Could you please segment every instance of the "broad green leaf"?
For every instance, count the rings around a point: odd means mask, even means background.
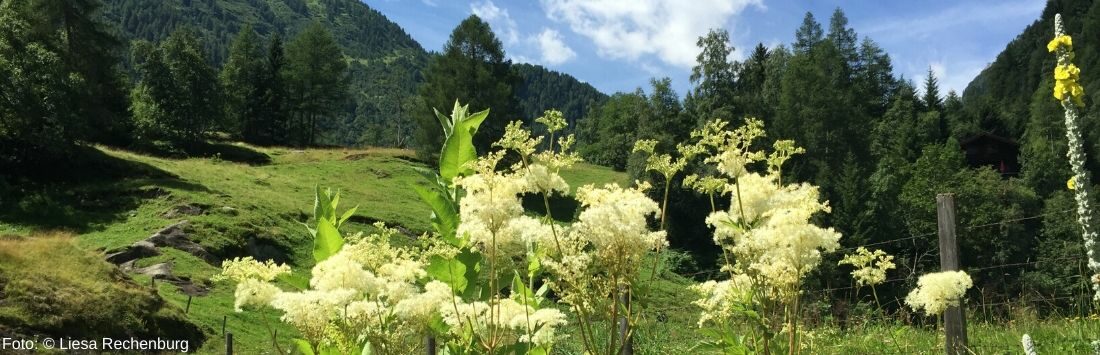
[[[527,268],[528,278],[533,278],[537,272],[541,269],[541,262],[538,253],[534,253],[528,252],[528,264]]]
[[[337,230],[341,226],[351,217],[352,217],[357,210],[359,206],[356,206],[346,211],[345,212],[340,218],[336,224]]]
[[[444,137],[450,136],[453,128],[453,125],[450,118],[444,115],[437,109],[433,108],[433,112],[440,123],[444,133]],[[457,106],[457,100],[456,103]]]
[[[468,249],[466,249],[456,255],[455,259],[460,261],[466,268],[465,276],[466,280],[479,280],[480,268],[480,264],[482,257],[480,253],[474,252]],[[468,285],[463,293],[463,299],[472,300],[480,300],[484,297],[488,296],[489,292],[482,292],[483,289],[488,289],[487,285],[474,283]]]
[[[433,212],[433,225],[438,233],[447,241],[453,245],[458,241],[455,237],[455,233],[458,223],[458,213],[455,204],[442,192],[437,189],[430,189],[415,185],[412,186],[422,200],[429,205]]]
[[[312,345],[307,341],[303,339],[296,338],[292,340],[295,346],[295,347],[301,354],[306,355],[314,355],[316,354],[313,349]]]
[[[535,306],[534,295],[532,292],[524,283],[518,272],[514,272],[512,283],[512,292],[514,297],[520,297],[515,301],[528,306]]]
[[[325,218],[319,218],[318,223],[317,234],[314,240],[314,246],[313,253],[315,261],[319,263],[338,252],[343,245],[344,241],[341,235],[332,222]]]
[[[445,283],[458,293],[464,292],[468,285],[468,280],[466,277],[467,266],[457,259],[447,259],[437,255],[431,257],[426,272],[430,278]]]
[[[328,215],[325,217],[335,221],[335,212],[340,200],[340,196],[339,191],[330,195],[331,200],[329,204],[329,208],[327,209]]]
[[[481,123],[485,120],[489,113],[488,109],[467,117],[452,117],[455,125],[452,134],[445,140],[443,149],[440,158],[440,176],[449,183],[454,177],[470,173],[470,169],[466,167],[466,163],[477,159],[477,153],[473,143],[473,137]]]
[[[305,276],[291,273],[278,276],[278,280],[282,281],[294,288],[297,291],[303,291],[309,289],[309,280],[308,276]]]

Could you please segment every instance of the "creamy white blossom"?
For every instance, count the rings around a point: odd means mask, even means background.
[[[919,278],[917,288],[911,291],[904,301],[916,310],[922,310],[928,315],[940,315],[949,307],[958,306],[965,293],[972,285],[972,281],[968,274],[962,271],[946,271],[923,275]]]

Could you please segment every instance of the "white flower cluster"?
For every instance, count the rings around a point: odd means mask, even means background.
[[[639,266],[641,259],[646,252],[668,246],[664,231],[653,231],[649,229],[647,217],[660,212],[657,203],[651,199],[640,189],[624,189],[615,184],[609,184],[599,189],[589,184],[577,190],[577,198],[584,208],[570,230],[571,237],[582,240],[594,247],[593,260],[601,264],[601,269],[615,275],[631,275]]]
[[[707,219],[707,223],[715,228],[714,238],[716,243],[722,246],[736,257],[738,270],[759,276],[767,285],[777,290],[787,289],[798,284],[803,276],[820,263],[822,252],[831,252],[839,247],[840,234],[831,228],[822,228],[811,223],[810,218],[817,213],[830,211],[827,203],[819,201],[818,188],[805,183],[783,186],[779,185],[773,175],[764,176],[754,173],[744,173],[737,180],[737,184],[726,187],[733,192],[730,210],[712,213]]]
[[[251,257],[244,257],[224,261],[222,266],[223,272],[211,278],[215,281],[230,280],[237,282],[237,287],[235,291],[235,312],[242,312],[244,307],[261,307],[267,305],[281,290],[269,283],[280,275],[290,273],[289,266],[276,264],[272,261],[260,262]]]
[[[424,263],[413,256],[412,252],[390,246],[387,237],[391,230],[383,228],[383,233],[364,237],[344,246],[341,250],[313,267],[308,291],[287,292],[270,283],[277,275],[289,272],[289,266],[261,263],[249,258],[227,261],[223,266],[223,273],[216,278],[237,280],[236,305],[238,311],[245,306],[263,307],[270,306],[283,312],[281,320],[293,326],[314,346],[324,344],[343,350],[354,349],[355,345],[366,341],[374,346],[393,350],[394,342],[406,336],[414,336],[427,327],[433,316],[438,314],[440,308],[451,304],[452,292],[450,287],[439,281],[428,282],[423,288],[417,282],[426,276]]]
[[[886,280],[886,272],[897,267],[893,262],[893,256],[887,254],[881,250],[870,251],[864,247],[858,247],[855,254],[847,255],[837,264],[842,265],[846,264],[851,265],[856,268],[851,274],[856,281],[858,286],[872,286],[880,284]]]
[[[938,315],[944,312],[949,307],[958,306],[965,293],[972,285],[972,281],[968,274],[962,271],[944,271],[921,276],[918,280],[918,287],[907,295],[905,302],[916,310],[923,310],[928,315]]]
[[[561,311],[552,308],[536,309],[511,299],[495,299],[490,302],[457,303],[456,305],[440,307],[443,322],[447,324],[452,335],[462,338],[474,335],[490,339],[500,344],[530,343],[539,346],[549,346],[561,338],[555,331],[560,326],[566,324],[566,317]]]
[[[460,223],[457,230],[459,236],[466,238],[483,253],[500,257],[523,255],[534,247],[535,243],[553,239],[553,231],[539,220],[524,215],[524,209],[521,203],[522,193],[545,191],[550,192],[566,192],[570,188],[561,177],[541,165],[531,165],[526,168],[519,167],[507,172],[497,172],[496,167],[503,155],[501,151],[478,159],[476,173],[469,176],[455,179],[455,184],[463,188],[467,194],[460,201]]]
[[[741,306],[750,304],[752,296],[752,281],[747,275],[739,274],[728,280],[718,281],[710,280],[700,284],[690,286],[690,289],[702,297],[692,303],[702,308],[698,324],[700,328],[708,324],[724,325],[737,316],[736,309],[745,309]]]
[[[807,183],[783,184],[781,167],[792,155],[804,152],[791,141],[776,141],[771,155],[753,149],[754,140],[765,135],[762,122],[751,117],[740,127],[729,131],[724,121],[713,121],[691,135],[698,139],[696,151],[700,154],[711,153],[704,160],[724,176],[706,179],[694,176],[684,181],[700,191],[713,195],[719,192],[730,193],[730,209],[712,212],[705,221],[714,229],[714,241],[722,250],[725,261],[722,270],[729,273],[730,279],[722,282],[711,281],[692,287],[701,297],[693,303],[702,308],[699,323],[701,327],[710,324],[724,326],[739,315],[750,315],[742,319],[767,327],[782,324],[791,329],[798,316],[792,303],[798,300],[802,279],[821,262],[822,253],[835,251],[839,246],[840,234],[831,228],[821,228],[810,221],[816,214],[831,212],[828,203],[820,199],[818,188]],[[783,323],[768,319],[785,307],[787,319]],[[767,166],[766,173],[753,172],[750,167],[764,161]]]

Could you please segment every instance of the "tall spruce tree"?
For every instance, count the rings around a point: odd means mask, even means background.
[[[343,52],[327,29],[320,22],[314,22],[297,35],[287,46],[286,52],[288,72],[287,76],[294,112],[294,119],[290,129],[295,145],[315,145],[322,124],[338,112],[341,104],[348,98],[348,87],[347,66]]]
[[[267,132],[260,134],[270,139],[272,144],[290,145],[289,133],[290,105],[287,91],[286,68],[286,58],[281,36],[277,33],[272,35],[268,46],[263,71],[262,85],[263,93],[263,102],[261,115],[267,122],[266,128]]]
[[[519,78],[512,70],[510,61],[505,59],[503,47],[487,23],[475,15],[471,15],[460,23],[453,31],[441,54],[433,57],[424,73],[425,81],[419,91],[423,106],[417,116],[416,144],[419,155],[429,161],[438,153],[443,141],[443,133],[432,109],[436,109],[447,115],[457,99],[473,112],[491,109],[489,116],[479,129],[473,141],[478,152],[486,152],[502,135],[507,122],[519,119],[519,106],[513,94],[515,86],[519,83]]]
[[[830,19],[829,31],[827,37],[836,47],[845,61],[849,69],[852,69],[858,65],[858,58],[857,45],[858,37],[854,29],[848,27],[848,19],[843,11],[837,6]]]
[[[266,144],[271,141],[267,127],[270,123],[266,121],[264,95],[264,78],[265,74],[264,53],[260,40],[251,25],[246,25],[239,33],[230,47],[229,56],[219,75],[225,96],[225,126],[248,142]]]
[[[922,102],[926,111],[931,111],[942,112],[944,108],[942,99],[940,96],[939,87],[939,83],[932,69],[928,68],[927,75],[924,81],[924,92],[922,98]]]
[[[807,12],[800,27],[796,30],[796,40],[793,47],[795,53],[807,53],[815,46],[823,40],[823,31],[820,24],[816,20],[811,12]]]

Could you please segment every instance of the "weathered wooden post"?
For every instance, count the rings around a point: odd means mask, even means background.
[[[629,287],[621,287],[619,294],[620,299],[623,309],[627,310],[624,315],[619,318],[619,336],[622,341],[619,355],[633,355],[633,341],[632,332],[630,331],[629,316],[629,310],[631,309],[630,300],[631,300]]]
[[[233,353],[233,334],[231,333],[226,333],[225,344],[226,348],[225,349],[226,355],[232,355]]]
[[[959,255],[956,234],[955,210],[954,195],[949,193],[942,193],[936,195],[937,209],[937,224],[938,228],[941,271],[959,271]],[[968,345],[964,311],[961,306],[949,307],[944,313],[944,324],[946,336],[945,346],[946,354],[951,355],[967,354]]]
[[[437,343],[435,337],[430,335],[424,337],[426,352],[427,355],[437,355]]]

